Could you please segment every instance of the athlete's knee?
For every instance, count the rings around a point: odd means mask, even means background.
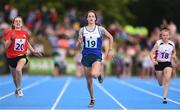
[[[97,74],[99,73],[96,72],[92,72],[91,75],[91,77],[95,78],[99,76]]]
[[[92,84],[92,79],[93,78],[89,77],[87,79],[86,77],[88,85]]]
[[[169,81],[170,80],[172,75],[170,71],[169,73],[165,73],[165,78],[164,76],[165,80],[165,81]]]
[[[92,70],[91,73],[92,77],[98,77],[99,73],[99,71],[97,70]]]
[[[23,72],[22,71],[22,69],[18,68],[16,68],[16,72],[19,73]]]

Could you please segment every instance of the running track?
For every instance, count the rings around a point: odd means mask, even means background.
[[[93,81],[96,100],[94,108],[89,108],[87,107],[90,98],[87,90],[85,78],[68,77],[64,76],[59,77],[45,76],[31,76],[25,75],[23,76],[22,87],[24,95],[23,97],[16,97],[14,94],[15,87],[14,86],[11,75],[5,76],[0,76],[0,110],[9,109],[35,109],[58,110],[86,110],[90,109],[97,110],[126,110],[143,109],[170,110],[180,110],[180,78],[176,78],[171,80],[170,85],[168,96],[168,104],[162,104],[162,97],[163,89],[157,85],[157,83],[154,79],[144,80],[137,78],[139,77],[135,77],[124,79],[119,79],[115,77],[106,77],[103,84],[99,84],[97,80]]]

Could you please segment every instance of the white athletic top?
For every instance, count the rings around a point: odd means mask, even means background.
[[[171,41],[170,40],[166,43],[162,42],[164,41],[160,39],[160,40],[157,41],[158,48],[157,51],[157,61],[162,62],[171,62],[171,58],[173,51],[174,47],[175,49],[175,44]]]
[[[90,31],[90,30],[87,29],[87,26],[81,28],[79,34],[79,35],[83,37],[83,42],[84,46],[82,52],[83,55],[92,54],[94,54],[100,57],[101,58],[102,58],[102,54],[101,50],[102,46],[102,37],[105,33],[105,28],[104,28],[101,26],[96,25],[94,29]]]

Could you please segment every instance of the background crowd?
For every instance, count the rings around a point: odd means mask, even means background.
[[[70,8],[65,14],[60,16],[56,8],[50,8],[43,6],[36,9],[28,11],[26,16],[23,19],[25,24],[24,29],[30,33],[30,42],[36,50],[38,50],[44,53],[44,57],[50,57],[54,62],[54,67],[53,75],[57,76],[58,75],[66,74],[67,66],[71,66],[67,61],[67,59],[72,59],[72,63],[76,64],[75,70],[74,72],[77,76],[81,76],[83,73],[80,62],[81,56],[80,51],[82,50],[76,48],[75,45],[80,27],[86,24],[85,14],[79,10],[75,8]],[[113,59],[107,63],[106,58],[103,62],[104,66],[104,71],[106,74],[115,75],[119,77],[129,77],[133,75],[137,75],[143,78],[148,78],[154,76],[154,67],[149,56],[149,52],[154,44],[159,38],[160,30],[160,26],[164,24],[168,25],[170,30],[171,35],[171,39],[176,45],[177,55],[180,59],[180,36],[177,30],[176,24],[172,21],[167,20],[162,18],[162,24],[153,28],[155,29],[149,30],[143,26],[138,27],[130,25],[122,25],[119,21],[114,21],[107,25],[104,24],[105,18],[100,10],[96,10],[97,12],[97,23],[104,26],[114,37],[114,42],[113,53],[114,51]],[[14,17],[21,15],[20,10],[16,7],[12,5],[6,3],[3,10],[0,10],[0,62],[1,72],[8,72],[6,68],[2,68],[5,64],[7,68],[5,57],[5,49],[3,44],[4,40],[4,32],[11,27],[11,22]],[[180,60],[173,64],[174,68],[174,75],[180,74]],[[104,38],[102,50],[105,55],[108,48],[108,40]],[[59,17],[61,17],[62,21],[59,21]]]

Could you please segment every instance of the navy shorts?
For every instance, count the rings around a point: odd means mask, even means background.
[[[97,61],[101,62],[102,60],[102,58],[94,54],[86,54],[88,55],[83,55],[81,62],[84,66],[88,67],[92,67],[92,64]]]

